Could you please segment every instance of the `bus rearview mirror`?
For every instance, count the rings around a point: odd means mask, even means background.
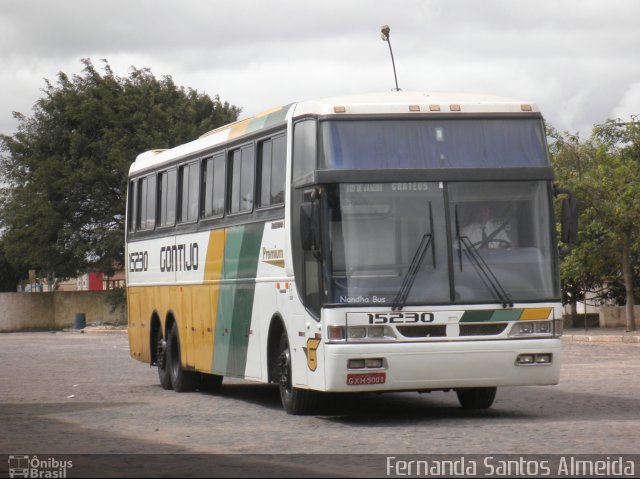
[[[313,204],[310,202],[305,202],[301,204],[300,215],[300,222],[301,242],[303,250],[308,251],[312,249],[313,245]]]
[[[301,204],[300,217],[300,221],[301,241],[303,250],[313,252],[315,256],[319,258],[320,248],[320,242],[321,244],[319,209],[317,206],[317,201],[311,200],[313,201],[306,201]]]
[[[578,241],[578,218],[579,214],[578,207],[578,200],[572,196],[562,199],[561,208],[561,241],[569,245],[575,245]]]

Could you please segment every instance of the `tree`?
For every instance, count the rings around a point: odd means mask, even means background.
[[[599,185],[599,188],[584,188],[583,193],[589,205],[590,212],[608,232],[611,239],[611,245],[618,250],[626,294],[626,303],[627,331],[636,331],[634,307],[635,303],[633,279],[634,259],[634,252],[638,247],[638,240],[640,236],[640,222],[638,222],[638,211],[640,211],[640,126],[634,122],[626,123],[610,120],[604,124],[594,127],[594,134],[598,147],[598,162],[590,177],[591,183]]]
[[[577,303],[585,301],[587,292],[592,293],[597,289],[603,294],[591,300],[600,301],[607,299],[606,290],[601,287],[614,273],[617,264],[608,253],[606,234],[597,222],[592,224],[584,219],[584,210],[580,221],[579,240],[577,244],[572,246],[569,254],[563,254],[560,266],[563,299],[563,303],[571,306],[572,319],[577,319]],[[595,165],[597,161],[595,148],[592,139],[582,140],[579,134],[561,133],[547,123],[547,134],[552,161],[556,175],[556,185],[569,189],[575,193],[580,190],[585,180],[585,176]],[[596,250],[600,254],[592,254]],[[564,247],[565,252],[569,249]]]
[[[91,269],[111,274],[115,265],[122,265],[124,253],[124,222],[127,176],[130,165],[139,153],[155,148],[169,148],[193,139],[210,130],[236,120],[241,109],[192,89],[176,86],[170,76],[156,78],[149,69],[131,68],[128,77],[116,77],[105,59],[102,74],[97,70],[89,59],[84,59],[82,72],[70,78],[63,72],[58,73],[56,85],[45,80],[44,96],[35,103],[32,118],[14,112],[20,124],[13,136],[0,135],[0,167],[8,185],[0,199],[0,222],[6,254],[13,266],[23,270],[36,269],[48,277],[70,277]]]
[[[553,139],[550,148],[559,184],[571,188],[581,203],[581,220],[580,243],[562,263],[561,272],[564,287],[570,290],[575,299],[580,293],[592,289],[597,285],[613,281],[621,277],[625,287],[625,303],[627,307],[627,330],[635,330],[634,299],[634,274],[636,255],[640,241],[640,225],[637,220],[637,213],[640,209],[640,132],[637,124],[609,120],[605,124],[594,127],[592,137],[582,142],[577,135],[561,134],[550,128],[549,135]]]
[[[2,241],[0,239],[0,292],[15,292],[20,278],[18,271],[9,263],[5,254]]]

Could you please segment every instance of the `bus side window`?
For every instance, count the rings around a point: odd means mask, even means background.
[[[233,151],[231,151],[229,159],[229,213],[236,213],[251,212],[253,208],[254,176],[254,170],[255,160],[254,155],[255,149],[253,145],[249,145]]]
[[[260,175],[260,180],[259,184],[260,206],[265,207],[284,204],[285,169],[286,165],[286,136],[281,136],[276,138],[262,142],[260,145],[259,167]]]
[[[179,172],[180,201],[179,206],[179,222],[183,223],[196,221],[198,217],[199,205],[199,185],[200,181],[199,174],[199,162],[194,162],[180,167]]]
[[[159,210],[158,226],[171,226],[175,224],[176,210],[176,187],[177,173],[175,169],[159,173],[158,190]]]
[[[205,159],[202,163],[202,204],[201,217],[206,218],[219,217],[223,215],[224,211],[225,185],[225,168],[224,153],[210,158]]]
[[[293,166],[293,178],[294,180],[314,171],[316,167],[316,149],[317,137],[316,124],[315,120],[306,120],[295,124],[294,129]]]
[[[156,177],[153,175],[140,179],[138,183],[137,225],[137,229],[142,230],[150,230],[155,227],[156,211]]]
[[[136,220],[137,204],[137,190],[136,188],[137,184],[134,180],[129,182],[128,203],[128,210],[127,212],[128,216],[127,220],[128,224],[128,232],[134,232],[137,224]]]

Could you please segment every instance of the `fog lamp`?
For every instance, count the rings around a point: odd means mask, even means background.
[[[520,364],[534,364],[535,362],[535,356],[532,354],[520,354],[517,358],[517,363]]]
[[[369,368],[382,368],[383,366],[383,360],[380,358],[376,358],[374,359],[367,359],[366,362],[366,367]]]
[[[550,364],[552,361],[552,355],[550,354],[536,354],[535,357],[535,362],[538,364]]]
[[[348,362],[348,368],[351,369],[364,369],[365,367],[365,360],[363,359],[350,359]]]

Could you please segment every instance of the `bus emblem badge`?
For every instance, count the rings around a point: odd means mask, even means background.
[[[321,341],[320,339],[309,338],[307,341],[307,345],[303,349],[307,357],[307,362],[309,370],[313,372],[317,369],[317,350]]]

